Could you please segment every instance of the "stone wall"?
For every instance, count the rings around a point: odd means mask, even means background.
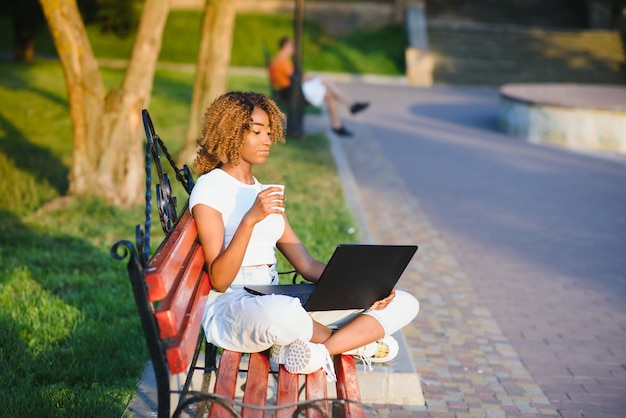
[[[508,134],[522,138],[534,143],[550,143],[578,150],[605,151],[626,154],[626,87],[605,85],[597,86],[559,83],[561,84],[516,84],[501,86],[498,120],[498,127]]]

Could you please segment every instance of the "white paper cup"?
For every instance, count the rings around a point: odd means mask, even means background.
[[[265,184],[267,185],[263,185],[263,190],[265,190],[271,188],[276,187],[281,189],[281,192],[274,192],[269,195],[280,194],[284,194],[285,185],[279,184]]]
[[[274,192],[270,193],[270,196],[275,195],[284,195],[284,193],[285,185],[279,184],[267,184],[263,185],[263,190],[265,190],[269,188],[273,188],[274,187],[279,188],[282,190],[279,192]],[[281,209],[279,210],[285,211],[285,207],[276,207],[276,209]]]

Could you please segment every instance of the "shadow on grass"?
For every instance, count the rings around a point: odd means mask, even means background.
[[[180,80],[181,74],[174,74],[172,71],[160,70],[155,73],[154,82],[153,96],[161,96],[168,100],[173,100],[186,105],[192,102],[193,88],[194,74],[189,74],[186,80]]]
[[[0,392],[1,416],[120,416],[129,400],[147,358],[145,344],[124,265],[112,259],[106,249],[101,249],[86,241],[63,233],[48,233],[35,231],[10,212],[0,210],[0,257],[3,267],[0,273],[0,335],[0,384],[4,389]]]
[[[0,125],[2,132],[0,144],[0,152],[4,153],[8,159],[12,160],[18,169],[31,174],[39,181],[47,182],[56,190],[59,195],[65,194],[69,186],[68,179],[69,170],[60,160],[47,149],[30,143],[20,130],[18,130],[12,122],[4,117],[0,116]]]
[[[10,61],[8,61],[1,64],[5,67],[10,69],[8,70],[2,70],[2,85],[10,89],[29,91],[37,94],[53,103],[65,107],[67,106],[67,102],[66,98],[52,93],[52,92],[33,87],[32,83],[28,78],[31,64],[21,63],[17,63]],[[7,51],[2,52],[7,53]]]

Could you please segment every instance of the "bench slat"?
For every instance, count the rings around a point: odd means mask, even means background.
[[[214,393],[231,399],[235,398],[237,378],[242,353],[228,350],[223,350],[220,360],[219,367],[217,373],[214,389]],[[212,403],[210,408],[209,417],[214,418],[232,418],[232,415],[223,407],[215,403]]]
[[[185,206],[183,210],[183,214],[174,229],[157,251],[149,264],[144,271],[144,276],[148,292],[148,297],[151,302],[159,301],[166,297],[179,276],[180,270],[197,238],[197,233],[195,221]]]
[[[155,315],[159,326],[160,338],[164,339],[172,337],[178,334],[184,318],[186,314],[190,311],[188,306],[193,294],[196,290],[198,279],[203,272],[205,260],[202,248],[196,244],[193,254],[184,268],[184,272],[178,284],[160,304]]]
[[[354,357],[347,355],[337,355],[334,357],[336,376],[337,374],[337,382],[336,386],[337,390],[337,397],[343,399],[347,399],[360,402],[361,400],[358,378]],[[363,408],[359,405],[354,403],[347,403],[345,410],[345,414],[346,418],[362,418],[365,416]]]
[[[276,402],[278,406],[297,402],[298,398],[299,382],[299,375],[290,373],[285,369],[284,365],[279,365],[277,395]],[[297,407],[283,408],[276,411],[276,418],[290,418]]]
[[[192,359],[198,339],[199,332],[206,302],[210,287],[209,281],[207,273],[203,271],[200,276],[196,290],[193,294],[189,307],[188,313],[184,316],[181,327],[181,331],[173,338],[169,340],[166,350],[166,356],[169,369],[172,374],[177,374],[186,371]]]
[[[268,381],[270,364],[267,351],[262,353],[251,353],[249,361],[246,383],[246,387],[243,398],[243,403],[258,406],[265,406],[268,387]],[[242,418],[264,418],[264,411],[255,409],[242,408]]]
[[[316,370],[316,372],[306,375],[306,387],[305,392],[307,400],[314,400],[327,398],[327,391],[328,385],[326,379],[326,372],[322,369]],[[313,408],[308,408],[306,411],[306,418],[320,418],[324,416],[320,412]],[[320,402],[318,405],[329,415],[328,405],[327,402]]]

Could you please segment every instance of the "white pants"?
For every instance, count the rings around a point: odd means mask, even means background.
[[[249,293],[240,286],[231,286],[227,292],[223,293],[212,290],[204,313],[203,324],[208,341],[220,347],[235,351],[248,352],[258,352],[266,350],[275,344],[286,345],[298,339],[309,341],[313,334],[313,320],[333,328],[344,325],[360,314],[370,315],[380,322],[387,336],[394,333],[414,319],[419,310],[419,302],[411,294],[396,289],[396,296],[386,308],[381,310],[347,310],[307,312],[297,298],[281,295],[271,295],[257,296]],[[260,275],[265,275],[265,280],[272,281],[274,277],[267,279],[268,269],[264,267],[258,269]],[[259,276],[254,282],[262,281]],[[248,267],[246,274],[251,274]]]
[[[302,90],[304,98],[313,106],[320,107],[324,102],[325,97],[326,93],[326,87],[323,83],[322,79],[318,77],[314,77],[302,83]]]

